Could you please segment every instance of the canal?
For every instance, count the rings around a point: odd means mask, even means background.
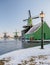
[[[0,40],[0,55],[10,52],[16,50],[27,48],[38,46],[42,45],[40,44],[42,43],[36,43],[23,41],[22,41],[18,39],[16,40],[12,39],[14,40]],[[47,44],[48,44],[48,43],[47,42]]]

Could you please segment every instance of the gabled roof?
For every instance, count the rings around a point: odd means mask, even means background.
[[[25,38],[31,39],[29,38],[32,37],[36,40],[40,40],[41,38],[41,23],[35,25],[25,34]],[[45,40],[50,40],[50,28],[45,21],[43,24],[43,35],[45,36],[43,36]]]

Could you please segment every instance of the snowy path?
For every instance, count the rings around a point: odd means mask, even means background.
[[[26,49],[19,50],[8,53],[1,56],[0,55],[0,60],[8,60],[7,62],[5,61],[5,65],[21,65],[19,64],[23,65],[24,62],[24,65],[50,65],[50,44],[47,45],[46,46],[45,44],[44,49],[40,49],[40,46],[36,47],[34,47]],[[36,64],[33,64],[34,63]]]

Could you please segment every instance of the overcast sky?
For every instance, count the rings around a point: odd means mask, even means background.
[[[11,32],[9,33],[13,32],[17,31],[16,30],[20,32],[23,28],[22,27],[27,24],[27,22],[23,22],[23,18],[24,19],[28,18],[28,10],[32,11],[31,12],[32,17],[37,16],[39,15],[41,11],[44,11],[45,15],[44,21],[45,20],[46,21],[49,26],[50,26],[50,0],[0,0],[0,33],[7,32]],[[34,20],[33,21],[33,25],[37,24],[37,23],[41,22],[40,19],[41,18]]]

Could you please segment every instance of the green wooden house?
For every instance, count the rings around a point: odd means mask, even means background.
[[[23,36],[27,39],[33,38],[31,39],[35,40],[40,40],[41,38],[41,24],[38,24],[34,26]],[[43,32],[44,40],[49,40],[50,38],[50,28],[45,21],[43,24]]]

